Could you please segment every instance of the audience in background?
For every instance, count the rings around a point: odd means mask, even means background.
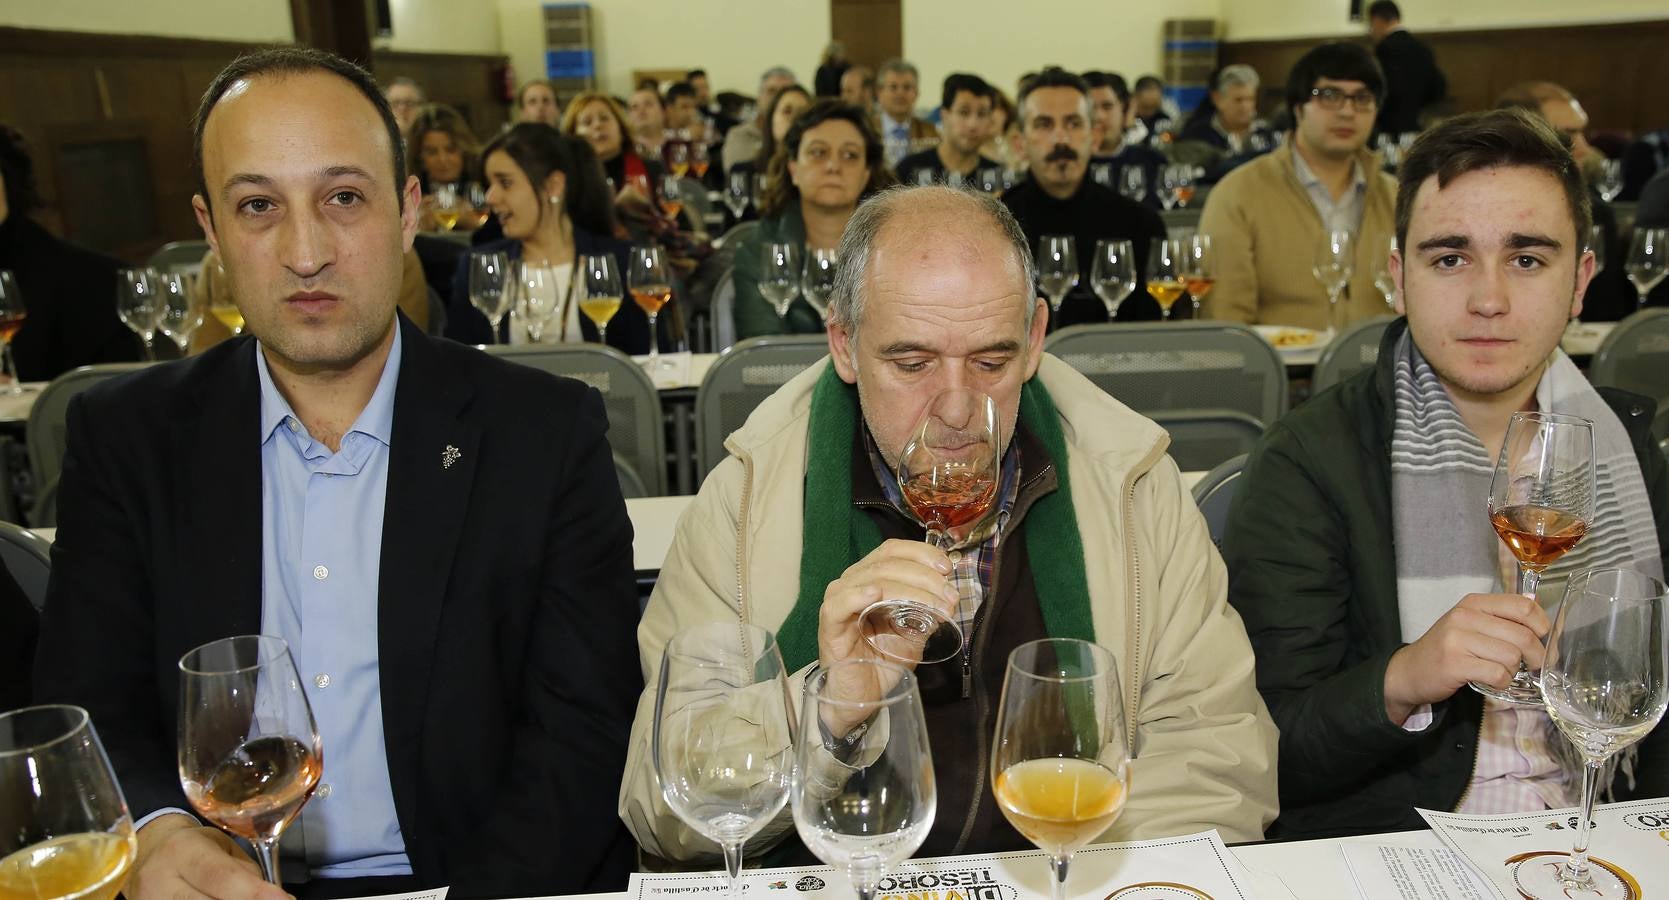
[[[1374,44],[1374,54],[1386,79],[1386,91],[1377,119],[1377,131],[1391,134],[1418,132],[1422,112],[1445,99],[1448,84],[1429,46],[1409,33],[1402,25],[1400,10],[1394,0],[1375,0],[1367,8],[1369,32]]]
[[[1155,209],[1159,209],[1160,172],[1168,161],[1164,155],[1140,142],[1126,139],[1134,124],[1134,108],[1130,103],[1131,95],[1125,79],[1116,73],[1093,71],[1082,76],[1089,89],[1095,127],[1101,139],[1091,158],[1092,174],[1105,173],[1104,185],[1112,188]],[[1125,190],[1126,181],[1125,170],[1133,167],[1141,170],[1144,189],[1139,196]]]
[[[1164,93],[1165,83],[1157,76],[1149,74],[1138,78],[1132,91],[1133,117],[1142,127],[1145,135],[1144,140],[1158,141],[1162,134],[1170,133],[1177,117],[1175,110],[1168,106]]]
[[[478,143],[468,124],[457,111],[448,106],[433,103],[422,110],[407,135],[408,171],[417,176],[423,193],[428,199],[436,188],[445,185],[458,187],[478,177]]]
[[[862,65],[854,65],[847,69],[841,77],[839,88],[839,98],[843,102],[873,114],[875,110],[876,96],[875,72],[872,68]]]
[[[694,93],[697,112],[705,126],[707,139],[711,142],[720,143],[732,127],[737,123],[735,119],[719,106],[711,92],[710,82],[704,69],[692,69],[686,73],[685,81]]]
[[[1669,171],[1669,127],[1641,134],[1626,147],[1621,160],[1623,183],[1622,191],[1616,199],[1622,202],[1634,202],[1640,199],[1643,188],[1658,172]]]
[[[548,80],[536,79],[524,83],[516,93],[517,122],[538,122],[555,127],[558,123],[561,112],[555,87]]]
[[[1008,175],[1023,173],[1027,165],[1017,110],[1013,102],[1000,89],[993,86],[992,96],[993,104],[988,139],[979,152],[982,156],[997,161]]]
[[[644,158],[662,160],[668,125],[666,105],[656,85],[652,82],[644,82],[629,96],[628,107],[631,133],[635,150]]]
[[[815,71],[813,89],[817,98],[834,98],[839,96],[842,77],[850,66],[845,56],[845,48],[843,42],[836,40],[828,43],[823,53],[818,67]]]
[[[1656,174],[1642,189],[1636,209],[1634,224],[1635,228],[1669,228],[1669,170]]]
[[[814,333],[822,330],[825,310],[814,308],[802,294],[792,301],[784,318],[758,289],[764,273],[764,253],[771,243],[788,243],[799,249],[836,249],[849,219],[864,198],[894,181],[882,158],[882,146],[866,113],[836,100],[820,100],[793,119],[769,163],[759,225],[737,242],[734,258],[735,320],[737,338],[784,333]]]
[[[919,76],[916,67],[903,59],[893,59],[883,63],[878,72],[877,90],[879,110],[878,126],[883,139],[887,166],[895,166],[906,156],[918,148],[918,142],[937,141],[938,131],[932,124],[915,116],[915,106],[919,93]]]
[[[1365,149],[1385,82],[1376,62],[1361,44],[1339,42],[1320,45],[1299,58],[1287,80],[1286,101],[1295,122],[1293,138],[1277,149],[1231,171],[1208,195],[1198,228],[1215,241],[1217,284],[1204,300],[1202,312],[1209,318],[1326,329],[1331,321],[1327,291],[1311,270],[1318,250],[1330,231],[1352,231],[1355,240],[1353,274],[1340,299],[1343,322],[1385,314],[1385,297],[1374,285],[1374,274],[1383,267],[1393,234],[1395,182],[1381,171],[1380,158]]]
[[[628,138],[631,133],[624,111],[614,99],[600,92],[585,92],[575,97],[569,104],[562,118],[561,129],[563,133],[582,137],[590,144],[596,157],[601,163],[607,182],[620,199],[630,198],[640,202],[653,202],[658,195],[658,183],[664,171],[659,160],[640,156],[630,144]]]
[[[1202,167],[1205,171],[1203,182],[1213,184],[1229,171],[1257,155],[1272,149],[1277,143],[1274,133],[1257,117],[1258,74],[1251,66],[1230,64],[1213,75],[1211,92],[1191,116],[1178,135],[1172,151],[1176,161]]]
[[[1146,294],[1144,272],[1152,239],[1165,237],[1165,226],[1155,212],[1086,177],[1096,136],[1086,83],[1077,76],[1051,66],[1032,79],[1018,102],[1029,165],[1028,178],[1003,194],[1002,199],[1021,226],[1034,253],[1042,236],[1073,236],[1080,278],[1057,312],[1051,315],[1055,327],[1108,320],[1105,306],[1089,287],[1096,243],[1100,239],[1130,239],[1136,264],[1136,290],[1118,309],[1118,321],[1158,318],[1158,305]]]
[[[769,171],[771,161],[794,121],[813,101],[811,94],[803,87],[797,84],[791,84],[778,91],[772,99],[765,112],[765,120],[769,125],[763,136],[758,155],[753,160],[741,161],[729,171],[763,175]]]
[[[670,85],[665,94],[665,127],[686,137],[689,141],[707,144],[712,142],[713,135],[702,115],[695,90],[687,82]]]
[[[1578,313],[1595,261],[1584,249],[1589,199],[1571,158],[1547,124],[1518,111],[1492,111],[1451,119],[1420,138],[1400,166],[1395,228],[1403,251],[1390,259],[1400,318],[1384,334],[1376,365],[1286,414],[1259,443],[1242,475],[1222,546],[1231,577],[1230,599],[1243,617],[1257,655],[1257,683],[1280,729],[1280,817],[1272,833],[1296,839],[1425,827],[1416,807],[1484,815],[1574,806],[1580,796],[1583,766],[1543,709],[1485,700],[1468,682],[1504,687],[1522,663],[1540,669],[1551,609],[1569,575],[1597,565],[1620,566],[1660,577],[1669,539],[1669,470],[1649,435],[1652,400],[1590,385],[1559,346],[1568,318]],[[1485,518],[1491,479],[1512,415],[1520,409],[1577,416],[1593,422],[1598,505],[1586,537],[1544,573],[1537,600],[1513,592],[1517,565]],[[1600,782],[1619,800],[1669,794],[1669,730],[1658,728]]]
[[[738,163],[756,158],[764,139],[764,135],[770,124],[767,111],[771,106],[777,92],[797,82],[793,74],[787,67],[777,66],[766,71],[761,77],[756,103],[756,115],[752,121],[740,123],[728,130],[722,152],[722,163],[727,172]]]
[[[121,323],[115,311],[119,261],[75,246],[52,235],[31,216],[43,207],[31,154],[20,133],[0,123],[0,270],[12,271],[28,313],[11,346],[15,368],[22,381],[47,381],[78,366],[140,359],[141,347],[138,338]]]
[[[394,113],[403,135],[409,138],[412,126],[426,103],[425,95],[421,86],[415,80],[401,75],[391,80],[384,89],[384,95]]]
[[[980,149],[990,137],[993,88],[977,75],[955,73],[945,78],[942,95],[942,140],[937,145],[906,156],[895,168],[898,180],[905,185],[932,183],[978,187],[977,176],[981,168],[994,167],[991,162],[980,155]]]

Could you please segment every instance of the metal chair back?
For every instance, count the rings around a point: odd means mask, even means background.
[[[0,521],[0,557],[12,577],[37,611],[44,609],[50,575],[50,553],[51,543],[44,538],[14,523]]]
[[[648,496],[665,495],[667,462],[664,425],[659,395],[650,377],[630,358],[615,348],[595,343],[558,345],[491,345],[486,351],[509,361],[581,381],[600,391],[609,423],[608,439],[618,466],[622,463],[635,471],[637,481],[622,477],[622,490],[641,490]]]
[[[1588,371],[1589,380],[1595,385],[1619,388],[1653,398],[1657,401],[1660,415],[1669,404],[1669,308],[1653,308],[1637,312],[1619,322],[1601,343],[1594,355]]]
[[[712,365],[703,379],[696,396],[697,448],[698,473],[704,478],[725,456],[724,440],[733,432],[741,427],[757,406],[784,384],[826,355],[829,349],[825,335],[782,335],[746,339],[727,349]]]
[[[27,427],[26,440],[37,498],[29,516],[29,523],[36,528],[56,525],[56,492],[65,453],[68,405],[76,395],[101,382],[145,368],[149,363],[115,363],[81,367],[60,375],[44,388],[31,409]]]
[[[1225,531],[1230,508],[1248,457],[1243,454],[1224,461],[1201,478],[1191,490],[1196,503],[1207,522],[1209,533],[1214,544],[1220,548]]]
[[[720,278],[714,291],[710,308],[711,312],[711,324],[716,352],[723,353],[736,344],[736,328],[734,314],[736,292],[734,282],[734,270],[726,271]]]
[[[1168,453],[1182,471],[1204,471],[1212,469],[1229,459],[1247,454],[1264,434],[1265,428],[1260,421],[1247,414],[1230,410],[1207,409],[1203,410],[1161,410],[1150,414],[1151,418],[1169,433],[1171,440]]]
[[[1371,368],[1377,363],[1381,340],[1387,327],[1397,317],[1386,315],[1356,322],[1347,327],[1325,346],[1315,367],[1312,379],[1312,391],[1318,393],[1365,369]]]

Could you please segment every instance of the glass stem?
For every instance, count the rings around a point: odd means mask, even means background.
[[[1066,900],[1067,896],[1066,886],[1069,864],[1071,859],[1070,855],[1064,855],[1058,858],[1051,856],[1050,863],[1052,876],[1051,881],[1053,900]]]
[[[743,856],[742,855],[742,842],[735,842],[722,845],[726,870],[729,881],[729,898],[737,898],[741,896],[741,887],[740,882]]]
[[[15,363],[10,341],[0,344],[0,365],[3,365],[3,373],[10,377],[10,383],[6,390],[7,393],[22,393],[21,382],[16,370]]]
[[[281,886],[279,863],[276,840],[257,840],[251,842],[256,851],[257,858],[262,870],[263,876],[268,883]]]
[[[658,314],[650,314],[648,318],[650,345],[649,359],[651,366],[658,365],[659,354],[658,351],[658,343],[657,322]]]
[[[145,361],[155,361],[156,359],[153,344],[153,339],[151,336],[141,335],[142,339]]]
[[[1518,593],[1535,600],[1539,584],[1541,573],[1537,570],[1520,565],[1519,570],[1519,576]]]
[[[599,334],[599,342],[606,345],[607,343],[606,334],[607,324],[598,326]]]
[[[1642,289],[1638,290],[1638,304],[1639,308],[1643,309],[1647,306],[1648,302],[1649,291]]]
[[[1591,883],[1592,877],[1588,862],[1588,851],[1591,820],[1600,766],[1590,761],[1584,766],[1582,801],[1577,831],[1572,851],[1561,871],[1561,878],[1571,884],[1586,885]]]

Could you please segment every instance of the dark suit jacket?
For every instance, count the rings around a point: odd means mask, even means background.
[[[461,896],[530,896],[624,889],[633,845],[614,813],[630,726],[641,684],[636,652],[631,526],[614,475],[602,403],[595,390],[423,334],[402,317],[402,359],[395,402],[377,603],[382,715],[395,806],[415,877],[425,887],[449,884]],[[35,673],[38,700],[81,704],[90,710],[136,817],[165,806],[187,807],[176,776],[177,662],[185,651],[210,640],[261,631],[263,521],[256,344],[246,335],[194,357],[102,384],[71,404],[50,590]],[[453,466],[441,465],[448,446],[460,451]]]
[[[120,322],[116,312],[117,274],[122,262],[62,241],[28,217],[14,210],[0,225],[0,269],[13,271],[27,308],[27,317],[11,346],[17,371],[24,381],[46,381],[77,367],[99,363],[140,360],[142,346],[137,335]]]
[[[1385,75],[1387,94],[1378,115],[1377,126],[1381,132],[1402,133],[1419,130],[1418,116],[1422,108],[1445,98],[1447,90],[1446,78],[1438,67],[1431,49],[1405,30],[1397,30],[1389,34],[1376,45],[1374,53]]]

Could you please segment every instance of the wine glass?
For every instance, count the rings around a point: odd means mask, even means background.
[[[458,185],[449,183],[436,185],[432,192],[432,209],[433,215],[441,230],[450,231],[457,227],[462,211],[459,202]]]
[[[1180,166],[1175,165],[1166,165],[1160,172],[1159,196],[1163,208],[1168,211],[1177,206],[1180,199],[1180,192],[1182,179]]]
[[[529,343],[539,343],[556,313],[559,304],[556,269],[544,264],[519,261],[514,265],[517,274],[515,312],[521,322]]]
[[[1589,835],[1598,774],[1607,760],[1651,732],[1663,718],[1669,697],[1669,631],[1664,623],[1669,594],[1660,580],[1629,569],[1606,568],[1581,572],[1571,577],[1551,631],[1540,683],[1548,714],[1584,761],[1582,805],[1571,854],[1558,866],[1541,857],[1520,861],[1514,874],[1516,885],[1532,900],[1559,900],[1583,897],[1627,897],[1633,892],[1607,867],[1588,864]]]
[[[1595,188],[1605,202],[1610,203],[1621,194],[1624,184],[1621,160],[1606,159],[1601,161]]]
[[[229,833],[253,844],[266,881],[280,885],[277,846],[281,835],[310,798],[322,775],[322,744],[309,704],[286,641],[272,636],[246,635],[217,640],[187,652],[180,660],[180,707],[178,731],[178,772],[187,799],[200,815]]]
[[[163,308],[158,327],[161,332],[173,341],[182,356],[188,353],[191,336],[203,320],[203,309],[193,296],[191,276],[183,272],[175,271],[162,274]]]
[[[752,177],[746,170],[737,169],[730,172],[726,179],[726,188],[723,198],[725,204],[735,219],[740,220],[747,209],[751,199]]]
[[[12,272],[8,270],[0,270],[0,371],[10,378],[5,388],[0,388],[0,394],[14,395],[23,393],[10,344],[24,324],[27,317],[27,309],[20,289]]]
[[[743,845],[779,814],[787,803],[794,760],[794,706],[790,700],[784,665],[772,633],[756,625],[732,621],[700,624],[676,633],[664,649],[656,695],[653,741],[654,766],[665,802],[680,819],[722,848],[732,898],[739,896]]]
[[[1512,416],[1491,483],[1488,512],[1492,526],[1519,563],[1517,592],[1535,599],[1542,573],[1580,541],[1593,519],[1596,494],[1593,427],[1589,420],[1555,413],[1517,412]],[[1471,687],[1486,695],[1510,703],[1539,705],[1543,702],[1536,681],[1523,663],[1505,690],[1474,681]]]
[[[1173,182],[1177,209],[1185,208],[1195,194],[1195,181],[1197,174],[1192,166],[1185,164],[1177,164]]]
[[[76,706],[50,705],[24,708],[0,714],[0,804],[5,824],[0,830],[0,897],[28,900],[110,900],[122,889],[137,854],[135,829],[118,782],[86,710]]]
[[[1147,196],[1148,188],[1145,170],[1139,165],[1132,164],[1124,167],[1120,182],[1120,191],[1129,199],[1136,202],[1143,202]]]
[[[1191,299],[1194,319],[1200,317],[1201,301],[1213,288],[1215,281],[1215,261],[1210,235],[1195,233],[1188,236],[1183,246],[1183,275],[1186,291]]]
[[[1638,292],[1639,306],[1643,309],[1647,304],[1649,294],[1664,278],[1669,271],[1669,228],[1648,228],[1636,226],[1625,268],[1627,276]]]
[[[1106,306],[1109,321],[1116,318],[1119,306],[1135,290],[1136,276],[1132,242],[1128,240],[1104,240],[1097,241],[1091,275],[1091,288]]]
[[[1344,307],[1341,301],[1342,294],[1354,273],[1354,236],[1350,231],[1337,230],[1326,233],[1316,249],[1311,271],[1328,293],[1329,315],[1328,339],[1336,336],[1344,326]]]
[[[672,298],[672,286],[661,248],[657,246],[634,246],[632,250],[627,286],[635,302],[647,314],[649,327],[650,351],[646,366],[652,374],[659,369],[662,361],[659,356],[657,322],[659,313]]]
[[[800,258],[803,248],[792,242],[767,243],[762,250],[763,268],[759,286],[760,294],[771,303],[785,324],[792,301],[799,294],[802,269]]]
[[[1009,656],[997,719],[991,763],[992,790],[998,806],[1011,825],[1049,857],[1054,900],[1064,900],[1069,863],[1074,852],[1105,832],[1120,815],[1128,794],[1128,746],[1115,659],[1105,647],[1078,639],[1050,638],[1021,644]]]
[[[1002,173],[1000,168],[996,166],[985,166],[978,169],[974,176],[980,190],[985,193],[996,196],[1003,192]]]
[[[816,248],[808,251],[801,282],[801,291],[806,300],[818,313],[820,317],[826,317],[829,300],[835,288],[837,256],[836,249]]]
[[[663,177],[660,186],[660,195],[659,204],[662,211],[669,219],[675,220],[684,207],[685,194],[682,176],[669,175]]]
[[[690,165],[689,145],[681,141],[674,141],[667,144],[666,149],[666,157],[671,178],[681,178],[688,172]]]
[[[751,204],[757,213],[762,207],[763,198],[768,186],[766,174],[762,173],[756,173],[752,175],[749,187],[749,195]]]
[[[599,343],[606,343],[606,328],[621,306],[624,295],[617,262],[613,254],[583,255],[579,261],[579,269],[583,284],[579,287],[580,309],[599,330]]]
[[[1389,241],[1387,256],[1382,259],[1375,271],[1374,278],[1375,288],[1380,291],[1384,298],[1387,307],[1394,309],[1396,284],[1390,273],[1389,266],[1389,254],[1397,252],[1397,239],[1393,236]]]
[[[162,313],[161,275],[153,269],[145,268],[120,269],[117,313],[123,323],[141,337],[146,361],[155,361],[153,342],[157,326]]]
[[[500,323],[508,311],[514,294],[508,256],[502,252],[474,253],[469,258],[469,297],[471,304],[487,318],[491,327],[489,343],[497,343]]]
[[[895,662],[873,659],[847,659],[815,672],[806,680],[790,794],[793,819],[802,842],[821,860],[845,871],[860,900],[873,900],[879,881],[894,866],[911,856],[926,838],[937,812],[933,760],[915,674]]]
[[[689,158],[689,168],[697,180],[704,179],[710,163],[708,146],[703,139],[687,143]]]
[[[467,185],[466,194],[470,218],[468,227],[472,230],[480,228],[484,224],[490,213],[490,207],[486,198],[486,190],[480,183],[472,182]]]
[[[1163,320],[1169,320],[1174,303],[1186,291],[1185,270],[1185,253],[1181,240],[1173,238],[1154,238],[1151,243],[1146,270],[1146,290],[1160,306]]]
[[[1075,240],[1074,236],[1046,235],[1040,238],[1036,261],[1040,286],[1044,294],[1049,298],[1051,308],[1057,315],[1065,298],[1078,283],[1080,275],[1075,253]]]
[[[927,404],[898,458],[897,481],[907,508],[924,527],[926,541],[951,555],[982,537],[997,494],[1003,443],[995,403],[987,394],[967,388],[950,388],[936,394]],[[908,663],[944,661],[965,650],[961,609],[953,619],[920,602],[883,598],[863,611],[859,628],[866,642],[883,656]],[[930,641],[942,630],[944,636]]]
[[[1103,162],[1091,163],[1090,170],[1091,180],[1097,184],[1106,187],[1113,187],[1112,167],[1110,163]]]

